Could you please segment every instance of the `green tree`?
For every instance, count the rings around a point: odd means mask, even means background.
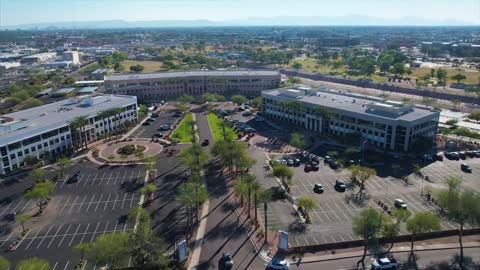
[[[192,217],[192,208],[197,204],[192,196],[192,192],[191,186],[186,183],[183,183],[179,188],[178,192],[175,199],[185,207],[186,215],[187,219],[185,225],[185,237],[188,243],[188,241],[190,232],[192,224],[193,224]]]
[[[0,270],[7,270],[9,269],[11,264],[10,263],[7,259],[1,256],[0,257]]]
[[[404,74],[406,71],[405,64],[403,63],[396,63],[395,65],[394,63],[393,69],[394,70],[392,70],[395,75],[400,75],[400,76]]]
[[[196,100],[195,99],[193,96],[184,94],[184,95],[181,96],[177,98],[178,103],[179,102],[186,103],[190,103]]]
[[[45,170],[41,168],[36,168],[38,169],[34,169],[29,173],[29,177],[33,178],[34,180],[34,182],[39,182],[44,179],[45,175],[46,175],[46,171]]]
[[[64,80],[64,84],[67,85],[72,86],[74,85],[76,81],[75,77],[68,77]]]
[[[43,101],[39,100],[41,99],[34,98],[28,101],[29,105],[33,107],[37,107],[42,105],[44,104]]]
[[[287,81],[288,83],[292,84],[292,85],[301,83],[301,79],[297,77],[291,76],[290,76]]]
[[[158,263],[159,258],[163,257],[163,240],[159,237],[156,234],[149,225],[145,224],[139,224],[136,230],[129,234],[128,245],[130,249],[130,253],[132,257],[134,265],[147,268],[148,266],[153,267]],[[157,268],[160,269],[165,269],[163,268]]]
[[[25,259],[21,261],[17,264],[15,269],[18,270],[49,270],[51,269],[50,264],[47,260],[36,257],[28,259]]]
[[[158,160],[159,159],[155,156],[150,156],[152,157],[147,157],[143,159],[143,160],[145,164],[146,170],[148,170],[148,172],[150,180],[153,180],[153,178],[155,175],[154,173],[157,166]]]
[[[57,164],[60,168],[60,176],[63,177],[64,175],[64,169],[72,164],[72,162],[69,158],[65,157],[61,157],[57,162]]]
[[[293,170],[285,165],[281,164],[273,166],[273,175],[276,177],[280,178],[282,182],[287,190],[287,191],[291,189],[290,188],[292,184],[292,179],[294,174]]]
[[[144,70],[144,66],[139,64],[135,65],[130,66],[130,71],[135,72],[142,72]]]
[[[129,210],[127,218],[128,222],[134,224],[137,222],[137,216],[139,224],[149,224],[151,220],[151,216],[149,212],[145,208],[139,207],[134,207]]]
[[[303,66],[300,62],[296,62],[296,61],[292,64],[292,68],[297,71],[298,71],[303,68]]]
[[[26,232],[26,230],[25,223],[31,218],[27,213],[23,213],[21,214],[16,216],[16,221],[20,223],[22,227],[22,232]]]
[[[243,205],[244,201],[245,198],[248,193],[248,186],[244,181],[240,180],[236,180],[234,184],[234,193],[240,200],[241,205]]]
[[[357,165],[349,166],[349,170],[350,169],[352,174],[352,178],[354,178],[359,182],[360,188],[358,192],[355,196],[356,196],[360,199],[362,199],[363,193],[365,189],[366,189],[365,184],[371,177],[376,175],[376,170],[371,168],[361,166]]]
[[[80,263],[83,263],[85,256],[89,253],[91,249],[91,245],[88,243],[82,242],[74,246],[73,251],[74,249],[74,252],[80,255]]]
[[[437,194],[437,199],[441,207],[446,211],[448,219],[449,219],[455,222],[459,225],[459,232],[458,239],[460,247],[460,259],[459,263],[462,270],[463,269],[464,251],[462,237],[463,239],[464,228],[466,224],[476,225],[480,224],[480,196],[473,191],[469,190],[462,192],[456,188],[453,190],[448,189],[441,191]]]
[[[353,233],[364,240],[364,250],[361,259],[357,263],[357,270],[362,263],[362,269],[365,269],[365,260],[368,247],[371,241],[377,237],[381,230],[382,226],[382,216],[380,212],[373,208],[366,208],[361,211],[359,216],[354,217],[352,223],[352,227]]]
[[[267,242],[268,222],[267,214],[268,208],[268,202],[272,200],[273,193],[271,189],[263,189],[262,187],[258,193],[257,197],[258,203],[263,203],[264,217],[264,224],[265,230],[264,241],[265,245]]]
[[[311,222],[309,214],[310,211],[318,208],[319,207],[317,202],[314,198],[307,196],[305,197],[301,197],[297,199],[296,203],[298,208],[299,208],[303,209],[306,215],[306,222],[309,223]]]
[[[446,85],[447,73],[447,71],[445,69],[441,68],[440,67],[437,71],[437,72],[436,76],[441,85]]]
[[[466,76],[460,73],[458,73],[452,76],[451,77],[452,80],[456,80],[459,85],[461,81],[466,79]]]
[[[78,146],[79,144],[81,148],[85,148],[85,150],[88,146],[88,144],[86,136],[85,126],[89,124],[89,122],[85,116],[80,116],[75,118],[69,123],[74,131],[73,133],[74,137],[74,144]],[[80,133],[79,137],[78,133]]]
[[[121,266],[128,263],[128,259],[130,254],[129,239],[129,235],[124,232],[116,232],[102,235],[96,238],[91,247],[90,256],[91,260],[96,261],[98,265],[108,265],[114,269],[120,269]]]
[[[405,209],[396,208],[392,210],[392,214],[394,218],[394,221],[393,219],[389,217],[385,217],[382,224],[382,236],[387,239],[390,239],[390,245],[387,251],[387,254],[392,249],[394,245],[394,241],[395,237],[399,235],[400,231],[400,227],[402,223],[406,222],[410,217],[411,216],[411,212]]]
[[[148,183],[150,184],[147,184],[143,187],[140,189],[140,193],[146,195],[149,199],[147,200],[150,200],[150,198],[152,195],[157,189],[157,188],[154,184]]]
[[[190,168],[190,174],[198,174],[203,166],[208,162],[209,158],[208,153],[205,151],[203,149],[200,145],[195,143],[191,147],[187,148],[181,150],[177,156],[180,160],[181,163],[189,168]]]
[[[247,186],[247,204],[248,214],[247,212],[248,218],[250,218],[251,200],[252,195],[252,191],[255,190],[259,189],[260,185],[258,181],[255,176],[251,174],[247,174],[243,181]]]
[[[432,212],[426,211],[424,212],[418,212],[408,219],[406,223],[407,230],[411,235],[411,257],[414,253],[413,249],[414,247],[415,237],[419,234],[434,231],[440,229],[440,218]]]
[[[241,95],[234,95],[231,97],[231,101],[233,102],[238,106],[239,106],[247,102],[247,98],[245,96]]]
[[[290,137],[290,145],[301,150],[303,150],[305,146],[305,140],[303,135],[298,133],[292,133]]]
[[[255,108],[260,108],[261,104],[262,104],[262,100],[261,97],[257,97],[253,99],[252,102],[252,106]]]
[[[468,115],[468,118],[474,120],[478,123],[480,122],[480,111],[475,111],[477,112],[473,112]]]
[[[39,209],[39,211],[41,211],[43,206],[53,191],[53,183],[50,181],[46,181],[44,182],[40,182],[35,184],[32,189],[24,194],[25,199],[30,199],[34,200]]]
[[[114,66],[114,70],[118,72],[122,72],[126,69],[125,68],[121,63],[115,63]]]

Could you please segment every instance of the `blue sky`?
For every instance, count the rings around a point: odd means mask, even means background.
[[[205,19],[220,21],[253,17],[300,16],[330,16],[363,15],[386,18],[395,18],[412,16],[433,19],[453,19],[475,24],[480,24],[480,0],[336,0],[332,1],[318,0],[0,0],[0,26],[45,22],[108,20],[120,19],[130,21],[161,20],[182,20]]]

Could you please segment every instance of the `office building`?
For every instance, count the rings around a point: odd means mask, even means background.
[[[104,96],[92,96],[86,95],[25,110],[0,116],[0,174],[9,173],[24,165],[24,157],[31,156],[39,159],[48,156],[59,156],[80,141],[82,137],[86,138],[87,142],[92,142],[98,139],[100,135],[113,131],[121,127],[126,121],[137,122],[137,101],[135,96],[110,95]],[[81,116],[86,117],[88,123],[85,127],[83,136],[79,130],[73,130],[70,124],[75,118]],[[122,112],[117,115],[102,119],[96,117],[99,113],[112,108],[123,108]]]
[[[42,53],[26,56],[21,59],[21,63],[33,64],[38,63],[42,63],[56,58],[56,53],[52,52],[44,52],[46,53]]]
[[[228,71],[224,71],[198,71],[170,72],[143,74],[110,75],[105,77],[105,89],[107,93],[117,94],[134,95],[138,97],[140,102],[156,102],[166,99],[179,96],[183,94],[192,95],[197,97],[207,92],[229,95],[239,93],[249,96],[260,96],[261,91],[279,87],[281,77],[279,71],[263,70],[234,70]]]
[[[312,89],[300,87],[262,91],[262,111],[265,117],[285,121],[315,132],[330,134],[336,136],[344,136],[348,134],[356,134],[362,142],[374,145],[384,150],[409,151],[415,140],[421,136],[435,138],[437,131],[440,113],[427,107],[387,100],[380,98],[326,89]]]

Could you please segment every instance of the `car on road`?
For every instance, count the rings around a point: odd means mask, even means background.
[[[335,183],[335,187],[334,185],[335,190],[339,191],[340,192],[344,192],[346,190],[346,186],[344,181],[339,179],[337,179]]]
[[[472,170],[471,166],[465,163],[462,163],[461,166],[461,170],[465,172],[470,173],[472,172]]]
[[[315,193],[319,193],[320,194],[324,193],[324,189],[322,185],[320,184],[315,184],[314,187],[314,189],[313,189]]]
[[[439,161],[443,161],[444,157],[445,156],[441,153],[437,153],[436,156],[436,160]]]
[[[403,200],[399,199],[395,199],[394,204],[395,207],[401,209],[407,209],[407,205]]]
[[[289,269],[289,265],[288,261],[284,260],[277,260],[273,259],[267,263],[267,269],[272,270],[287,270]]]
[[[151,123],[147,121],[146,121],[142,123],[142,126],[150,126]]]
[[[377,258],[373,260],[371,269],[373,270],[390,269],[396,269],[398,266],[398,264],[394,258],[390,258],[383,257],[385,258]]]
[[[210,140],[206,139],[202,142],[201,146],[208,146],[209,145],[209,141]]]
[[[163,138],[164,136],[164,134],[160,132],[157,132],[153,135],[158,138]]]
[[[233,260],[232,256],[228,253],[223,253],[221,258],[220,260],[220,264],[223,268],[224,269],[232,269],[233,267]]]
[[[152,113],[151,117],[153,118],[157,118],[161,115],[158,113]]]

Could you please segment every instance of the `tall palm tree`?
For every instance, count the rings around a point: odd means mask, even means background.
[[[263,202],[264,214],[264,223],[265,231],[264,242],[266,245],[267,239],[268,225],[267,221],[268,221],[267,217],[268,203],[272,198],[272,193],[273,193],[271,189],[261,189],[257,196],[258,202],[261,203]]]
[[[258,221],[258,212],[257,205],[259,192],[260,193],[263,191],[261,183],[257,180],[252,183],[251,188],[253,196],[254,205],[255,213],[254,218],[256,224]]]
[[[124,110],[124,108],[117,107],[119,108],[112,108],[111,111],[113,115],[114,117],[115,115],[115,129],[117,133],[120,125],[120,115]]]
[[[75,130],[74,134],[76,135],[77,134],[76,130],[79,129],[80,131],[80,146],[83,148],[84,145],[85,149],[88,147],[87,139],[86,137],[85,126],[88,125],[89,121],[88,121],[87,117],[83,116],[79,116],[75,118],[70,122],[71,127]]]
[[[186,210],[187,221],[185,227],[185,237],[188,243],[188,241],[189,235],[192,221],[191,220],[191,210],[195,205],[196,204],[193,197],[190,195],[192,195],[192,191],[185,182],[184,184],[183,184],[179,187],[179,191],[177,195],[176,196],[176,200],[182,204],[183,204]]]
[[[259,185],[258,181],[255,176],[251,174],[247,174],[245,178],[244,177],[244,181],[247,186],[247,202],[248,208],[247,206],[248,211],[248,215],[247,213],[248,218],[250,218],[251,200],[251,196],[253,189],[257,187],[257,185]]]
[[[234,182],[234,192],[236,196],[240,198],[240,202],[242,206],[243,205],[245,196],[248,192],[248,187],[244,181],[238,180]]]

